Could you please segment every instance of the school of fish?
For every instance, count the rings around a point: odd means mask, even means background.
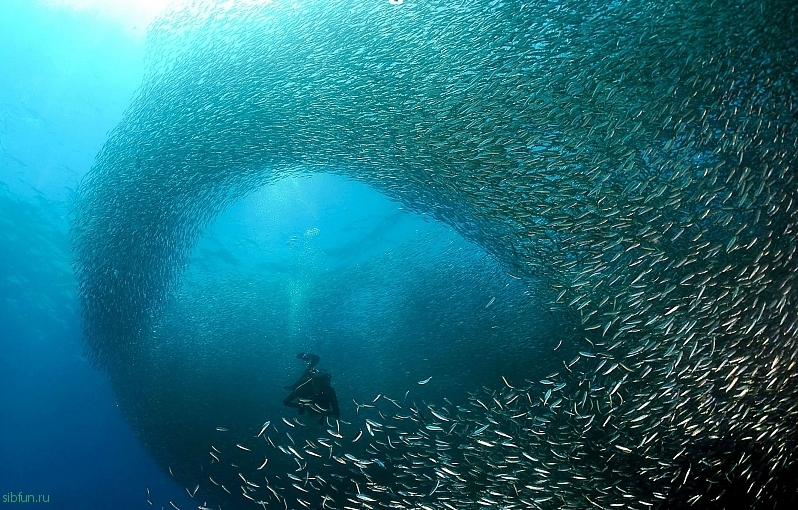
[[[798,159],[798,5],[790,1],[420,1],[278,0],[266,3],[203,2],[167,14],[150,28],[147,72],[137,97],[108,139],[80,189],[71,223],[88,354],[114,380],[149,376],[139,357],[156,351],[153,332],[170,303],[191,250],[205,227],[228,205],[260,186],[302,172],[331,172],[354,178],[450,226],[496,258],[513,279],[543,281],[584,330],[554,373],[536,380],[497,379],[494,387],[472,392],[467,405],[390,395],[348,407],[341,421],[315,426],[292,417],[245,429],[216,415],[218,441],[173,456],[191,469],[169,466],[202,508],[496,508],[792,508],[798,498],[793,480],[798,470],[798,281]],[[152,431],[167,425],[146,422],[146,401],[134,426]]]

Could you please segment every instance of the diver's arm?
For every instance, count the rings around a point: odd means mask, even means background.
[[[308,363],[308,370],[313,369],[320,360],[319,356],[311,353],[300,353],[296,355],[298,359],[302,359]]]

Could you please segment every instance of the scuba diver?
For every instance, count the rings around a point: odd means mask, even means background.
[[[308,363],[307,368],[296,382],[286,388],[292,392],[282,401],[285,406],[297,408],[300,414],[304,414],[306,408],[321,415],[320,424],[326,416],[340,417],[340,413],[336,394],[331,385],[331,374],[323,370],[319,370],[315,368],[320,359],[318,355],[307,353],[299,353],[296,357]]]

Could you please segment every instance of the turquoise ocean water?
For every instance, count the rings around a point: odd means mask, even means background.
[[[798,242],[798,10],[791,1],[351,1],[192,2],[169,9],[137,2],[9,2],[0,3],[0,484],[2,503],[58,508],[736,508],[794,508],[798,441]],[[305,369],[298,352],[314,352],[331,375],[342,412],[339,420],[282,406],[286,388]]]

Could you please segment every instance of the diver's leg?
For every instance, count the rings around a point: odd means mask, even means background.
[[[299,408],[303,407],[298,403],[293,401],[294,397],[293,393],[292,393],[284,399],[283,404],[284,405],[288,407]]]

